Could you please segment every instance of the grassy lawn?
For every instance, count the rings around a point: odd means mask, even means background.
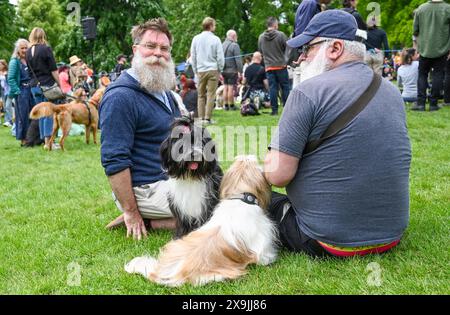
[[[198,288],[189,285],[174,289],[154,285],[139,276],[126,274],[122,265],[134,257],[145,254],[156,255],[160,247],[171,239],[170,233],[163,231],[152,232],[147,240],[139,242],[125,238],[125,228],[110,232],[103,227],[118,214],[112,199],[108,182],[100,162],[100,146],[84,145],[84,136],[70,136],[66,142],[67,152],[46,152],[41,148],[23,149],[10,134],[8,128],[0,127],[0,294],[295,294],[450,294],[449,241],[450,176],[450,107],[436,112],[408,112],[408,125],[413,151],[410,186],[411,211],[410,224],[400,245],[391,252],[384,255],[342,260],[314,260],[303,254],[292,254],[282,251],[276,263],[268,267],[251,266],[247,275],[235,281],[213,284]],[[275,126],[278,119],[267,115],[242,119],[238,112],[215,111],[216,126]],[[230,162],[226,162],[221,165],[226,169]],[[378,273],[380,282],[375,281]]]

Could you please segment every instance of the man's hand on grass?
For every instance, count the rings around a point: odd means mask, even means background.
[[[136,211],[128,211],[124,212],[124,219],[127,230],[127,237],[133,236],[133,239],[137,240],[141,240],[143,237],[147,237],[147,231],[144,224],[143,220],[139,212],[140,211],[134,210]]]

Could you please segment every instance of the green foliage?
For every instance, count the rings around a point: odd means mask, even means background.
[[[276,16],[280,21],[280,30],[284,32],[288,35],[292,32],[295,13],[299,1],[286,0],[274,1],[230,0],[205,0],[201,1],[191,0],[164,0],[167,7],[169,24],[175,40],[173,53],[175,60],[180,61],[185,59],[190,49],[190,45],[193,37],[202,31],[201,24],[202,20],[208,16],[213,17],[217,22],[216,34],[224,41],[227,30],[232,29],[236,30],[242,53],[249,53],[254,52],[257,48],[257,43],[259,35],[266,29],[266,19],[270,16]]]
[[[383,255],[372,255],[361,258],[337,259],[312,259],[304,254],[293,254],[282,250],[278,260],[270,266],[250,266],[248,274],[236,280],[210,284],[203,287],[183,286],[179,288],[169,288],[153,284],[140,276],[127,274],[123,269],[124,264],[137,256],[154,255],[172,238],[168,231],[151,231],[148,238],[139,242],[126,237],[126,230],[122,228],[109,232],[103,227],[119,214],[111,197],[111,190],[100,162],[100,145],[85,145],[83,136],[70,136],[66,141],[66,152],[56,151],[48,152],[39,147],[25,149],[11,136],[8,128],[0,127],[0,173],[2,177],[0,184],[0,294],[88,294],[140,294],[153,295],[157,294],[176,295],[180,294],[209,295],[223,294],[232,295],[271,294],[301,295],[312,294],[357,294],[368,295],[405,294],[449,294],[448,212],[450,200],[450,148],[448,141],[450,134],[450,108],[446,107],[437,112],[407,112],[409,134],[412,142],[412,162],[410,176],[410,223],[398,247]],[[216,111],[213,118],[219,123],[212,129],[229,127],[275,126],[279,117],[264,115],[241,118],[238,112]],[[382,269],[380,286],[369,285],[370,273],[367,268],[372,261],[378,263]],[[79,266],[80,274],[78,285],[76,274],[74,266]],[[231,163],[220,163],[225,171]]]
[[[151,1],[143,0],[114,0],[110,1],[102,0],[97,1],[79,0],[81,17],[89,16],[96,18],[97,32],[97,38],[92,42],[87,42],[83,40],[81,26],[71,23],[61,37],[60,42],[56,48],[58,56],[67,62],[70,56],[76,55],[89,64],[92,64],[91,54],[94,49],[94,65],[97,72],[101,70],[111,71],[116,62],[116,56],[123,53],[128,55],[132,54],[132,45],[130,33],[132,26],[143,22],[154,17],[165,16],[165,11],[161,0],[155,0]],[[65,9],[69,3],[73,1],[70,0],[59,0]],[[67,14],[72,13],[68,9]]]
[[[390,46],[397,49],[405,47],[412,47],[412,34],[414,14],[413,16],[413,11],[428,0],[398,0],[396,1],[377,1],[380,5],[381,28],[382,28],[387,32]],[[369,8],[368,5],[374,0],[359,0],[358,5],[358,10],[365,20],[370,15],[374,13],[373,8]]]
[[[174,36],[173,57],[178,62],[185,59],[193,37],[202,31],[201,22],[207,15],[215,18],[217,22],[216,34],[223,40],[228,29],[235,29],[238,34],[238,41],[244,54],[256,51],[258,37],[266,29],[265,22],[268,16],[278,17],[280,21],[280,30],[289,36],[293,30],[295,13],[300,1],[288,0],[271,1],[253,0],[125,0],[99,1],[79,0],[81,17],[90,16],[95,17],[97,24],[97,39],[92,43],[83,40],[79,23],[68,22],[65,18],[73,12],[67,6],[72,0],[20,0],[19,16],[15,12],[14,7],[9,4],[7,0],[0,0],[0,22],[3,27],[0,39],[0,57],[9,57],[15,41],[19,36],[27,37],[33,27],[40,26],[45,30],[58,60],[68,62],[70,56],[77,55],[91,65],[92,46],[95,53],[94,65],[97,70],[111,70],[115,63],[115,57],[122,53],[129,55],[132,53],[130,31],[132,26],[156,16],[162,16],[168,19],[170,28]],[[399,48],[412,45],[412,34],[413,12],[418,6],[428,0],[400,0],[396,1],[380,0],[376,2],[372,0],[359,0],[358,9],[364,19],[373,12],[368,3],[376,3],[380,5],[381,13],[381,26],[387,33],[392,48]],[[330,4],[330,8],[342,8],[342,0],[333,0]]]
[[[57,0],[42,0],[38,1],[32,0],[21,0],[19,3],[19,12],[20,21],[23,26],[26,33],[29,34],[34,27],[40,27],[46,32],[47,38],[50,46],[56,47],[59,42],[59,36],[63,33],[65,24],[64,18],[61,7]]]
[[[15,41],[19,38],[20,34],[17,21],[17,17],[16,10],[14,6],[10,4],[8,0],[0,0],[0,23],[1,27],[0,32],[0,59],[4,59],[9,60],[10,57],[13,50]]]

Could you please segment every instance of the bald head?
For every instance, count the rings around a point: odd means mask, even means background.
[[[228,40],[236,42],[237,40],[237,35],[236,31],[232,30],[228,30],[226,35]]]
[[[252,63],[256,63],[260,64],[262,60],[262,56],[260,52],[259,53],[258,51],[254,53],[252,59]]]

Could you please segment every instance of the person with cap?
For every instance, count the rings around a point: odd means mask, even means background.
[[[290,86],[285,55],[287,36],[282,32],[278,30],[278,20],[274,17],[269,17],[267,20],[267,30],[259,36],[258,43],[258,50],[263,54],[266,73],[269,84],[269,91],[272,110],[271,115],[278,115],[278,98],[279,90],[281,87],[281,93],[283,106],[285,105],[290,91]]]
[[[273,135],[264,164],[264,173],[269,183],[278,187],[286,187],[287,196],[273,192],[269,212],[278,225],[281,243],[290,251],[306,253],[316,257],[329,256],[343,257],[385,252],[398,244],[408,224],[409,216],[409,173],[411,157],[411,148],[406,125],[406,117],[402,98],[397,88],[376,74],[364,63],[365,47],[361,42],[364,32],[358,31],[356,20],[352,15],[341,10],[329,10],[315,15],[303,33],[287,42],[289,46],[302,48],[302,82],[292,91],[279,122],[278,129]],[[366,107],[345,124],[341,124],[340,131],[324,140],[317,141],[342,113],[357,104],[357,99],[366,99]],[[315,149],[310,149],[313,143],[320,143]]]
[[[75,55],[69,58],[70,66],[69,75],[70,81],[70,85],[71,85],[73,90],[75,90],[80,87],[81,87],[82,83],[87,77],[87,75],[83,68],[83,61]]]

